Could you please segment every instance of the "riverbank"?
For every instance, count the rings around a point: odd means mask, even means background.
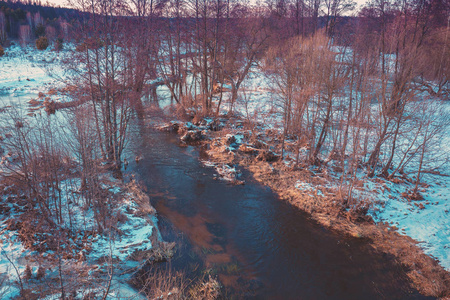
[[[67,178],[62,184],[62,206],[68,208],[63,211],[63,223],[50,225],[30,207],[25,196],[17,193],[19,189],[5,176],[1,182],[2,198],[0,228],[2,254],[0,262],[0,271],[2,275],[2,282],[0,293],[2,299],[22,298],[27,299],[51,299],[70,295],[74,297],[134,297],[145,299],[143,291],[133,289],[129,282],[140,268],[149,262],[164,259],[172,255],[173,244],[164,243],[160,238],[157,226],[156,212],[150,204],[148,197],[132,179],[127,183],[112,177],[108,172],[99,176],[103,200],[109,208],[108,214],[103,221],[97,216],[94,208],[85,207],[79,177]]]
[[[23,165],[13,130],[9,131],[5,130],[0,135],[0,227],[1,244],[0,265],[0,299],[18,298],[27,299],[57,299],[64,294],[78,299],[98,297],[105,295],[109,297],[130,297],[145,298],[139,289],[132,288],[129,282],[142,265],[171,255],[173,244],[164,243],[160,237],[154,208],[150,205],[149,198],[131,177],[125,180],[115,179],[101,162],[96,162],[95,169],[88,170],[93,180],[88,188],[82,181],[80,164],[75,154],[55,157],[53,167],[45,169],[43,159],[51,157],[37,147],[30,150],[31,146],[27,144],[29,152],[36,153],[38,175],[28,170],[29,174],[23,174],[27,167]],[[69,56],[71,44],[67,44],[63,51],[53,51],[49,48],[43,51],[36,50],[34,46],[21,47],[17,45],[10,46],[0,61],[0,102],[3,126],[8,126],[15,114],[23,116],[23,124],[30,127],[30,131],[39,127],[39,121],[44,121],[43,101],[62,102],[71,100],[64,91],[67,79],[65,75],[64,60]],[[45,119],[46,122],[60,122],[60,127],[71,128],[68,115]],[[72,144],[74,140],[55,139],[54,144]],[[31,185],[29,176],[36,177]],[[46,135],[41,132],[39,142]],[[50,130],[56,132],[57,125]],[[54,170],[55,174],[49,175]]]
[[[403,266],[413,286],[424,295],[446,298],[450,296],[450,274],[433,258],[425,254],[416,241],[411,238],[396,231],[395,225],[382,222],[375,223],[370,213],[375,205],[373,198],[377,197],[377,192],[366,188],[375,184],[383,184],[385,180],[381,178],[370,179],[361,177],[355,183],[355,187],[365,198],[353,203],[347,202],[339,196],[339,179],[338,172],[332,168],[333,162],[320,168],[313,168],[309,166],[294,166],[277,156],[279,145],[274,132],[245,128],[245,123],[238,119],[224,120],[200,119],[189,122],[171,122],[158,128],[162,130],[179,132],[182,142],[200,145],[208,157],[204,165],[215,168],[220,179],[226,180],[232,184],[243,184],[239,174],[239,167],[247,168],[258,181],[268,186],[286,201],[306,212],[317,222],[330,229],[351,236],[372,241],[372,245],[376,250],[392,256],[398,264]]]

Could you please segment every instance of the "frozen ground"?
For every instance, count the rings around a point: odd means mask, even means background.
[[[119,187],[112,185],[106,187],[113,193],[121,195],[122,199],[117,209],[122,215],[122,221],[115,223],[115,230],[112,230],[113,234],[107,233],[88,238],[87,246],[80,251],[72,249],[74,259],[64,259],[64,273],[70,272],[70,269],[83,271],[87,269],[92,276],[92,280],[97,280],[103,274],[107,274],[110,260],[115,262],[115,275],[113,279],[110,295],[110,299],[115,299],[118,295],[122,297],[136,295],[137,291],[133,290],[127,283],[134,272],[129,270],[136,270],[145,261],[135,261],[132,257],[136,251],[150,251],[153,247],[152,240],[159,240],[154,213],[144,217],[140,213],[138,205],[135,200],[136,195],[124,191]],[[6,203],[10,208],[10,216],[0,215],[0,278],[6,279],[0,286],[0,299],[12,299],[21,292],[17,283],[19,273],[26,288],[33,288],[32,284],[22,278],[27,264],[31,267],[33,275],[37,273],[37,269],[41,264],[48,265],[49,270],[54,267],[51,262],[55,253],[50,250],[40,254],[25,248],[19,239],[17,231],[8,229],[8,221],[18,217],[17,207],[11,203],[7,202],[5,197],[1,203]],[[96,228],[92,211],[82,209],[82,198],[76,200],[70,195],[78,194],[79,180],[72,182],[67,180],[61,183],[63,192],[62,203],[64,207],[69,207],[71,218],[68,213],[64,214],[64,227],[71,227],[72,232],[82,232]],[[54,271],[47,271],[46,279],[56,276]],[[58,299],[58,295],[53,295],[43,299]],[[102,288],[98,288],[98,292],[102,292]],[[84,291],[78,293],[83,296]],[[108,184],[114,184],[113,180]]]
[[[38,51],[31,46],[23,47],[16,44],[5,49],[5,55],[0,58],[0,106],[8,105],[12,102],[21,101],[28,101],[32,98],[36,98],[39,92],[45,92],[52,88],[59,87],[63,84],[61,80],[64,72],[59,63],[64,55],[65,51],[57,52],[51,50],[52,46],[49,46],[47,50],[42,51]]]
[[[124,194],[123,202],[119,209],[125,220],[116,226],[117,231],[122,234],[113,238],[109,235],[96,235],[90,242],[91,250],[83,253],[84,258],[88,265],[96,267],[100,273],[107,272],[106,266],[102,266],[99,262],[107,256],[122,263],[113,280],[109,298],[127,298],[140,299],[135,290],[130,287],[126,282],[132,274],[129,270],[138,267],[139,262],[128,260],[136,251],[150,251],[153,246],[151,237],[161,240],[156,226],[157,221],[155,216],[142,217],[138,211],[138,205],[131,194]],[[5,49],[6,54],[0,58],[0,108],[10,105],[16,106],[25,105],[32,98],[36,99],[40,92],[47,93],[50,89],[63,87],[64,72],[60,65],[65,53],[51,50],[52,46],[44,51],[38,51],[32,47],[22,47],[14,45]],[[20,291],[17,281],[18,274],[23,275],[27,264],[31,266],[33,275],[37,273],[38,265],[34,257],[37,253],[26,249],[19,240],[17,231],[7,229],[7,220],[11,217],[17,216],[12,203],[7,203],[5,198],[0,202],[10,208],[11,216],[0,215],[0,299],[12,299],[19,295]],[[92,211],[85,211],[82,207],[82,199],[75,200],[72,195],[78,195],[79,180],[75,179],[61,183],[63,194],[63,207],[70,207],[64,214],[64,219],[71,218],[70,226],[75,230],[89,230],[95,227]],[[70,260],[63,262],[68,269],[72,266],[81,267],[85,265],[84,260],[76,261]],[[110,191],[115,194],[123,191],[111,182]],[[59,299],[60,294],[54,294],[44,299]],[[52,100],[58,100],[59,95],[53,95]],[[44,253],[42,257],[48,257],[53,253]],[[74,257],[80,257],[81,253],[73,253]],[[11,159],[5,157],[4,162]]]
[[[375,191],[377,204],[371,213],[376,221],[388,222],[392,225],[396,226],[401,234],[405,234],[420,242],[420,246],[427,254],[437,258],[443,267],[450,271],[450,182],[449,177],[440,177],[426,175],[424,180],[430,187],[425,186],[419,189],[425,200],[415,201],[410,201],[401,196],[402,193],[413,188],[412,183],[397,184],[387,181],[383,183],[367,182],[366,187],[370,190]]]
[[[49,50],[43,51],[37,51],[30,47],[22,47],[14,45],[5,49],[5,55],[0,58],[0,108],[9,105],[23,103],[33,97],[37,97],[38,93],[45,91],[56,84],[56,79],[52,78],[46,70],[46,66],[51,64],[54,68],[59,66],[55,63],[58,57],[58,53]],[[25,269],[26,257],[30,255],[30,251],[26,250],[18,239],[17,232],[6,230],[7,225],[5,216],[1,216],[0,225],[0,241],[1,245],[0,266],[0,274],[5,280],[0,290],[0,298],[5,299],[12,298],[20,294],[19,288],[12,283],[17,280],[17,273],[22,274]],[[12,203],[8,203],[9,208],[13,209]],[[7,201],[3,198],[2,203]]]

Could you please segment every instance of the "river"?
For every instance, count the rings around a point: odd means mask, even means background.
[[[419,293],[410,287],[404,269],[393,262],[392,257],[374,252],[367,240],[347,237],[331,232],[313,221],[304,213],[281,200],[268,188],[255,181],[248,172],[242,169],[245,185],[234,186],[213,178],[214,170],[201,165],[198,147],[179,145],[176,134],[159,132],[141,127],[138,137],[132,141],[132,151],[144,158],[138,163],[130,163],[130,168],[144,184],[158,213],[159,227],[164,240],[177,242],[177,253],[170,263],[170,267],[175,270],[182,270],[191,278],[207,273],[216,275],[225,288],[225,298],[246,299],[425,299]]]

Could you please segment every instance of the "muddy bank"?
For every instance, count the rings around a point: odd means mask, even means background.
[[[243,167],[252,173],[255,179],[274,190],[282,199],[307,213],[314,220],[332,230],[363,240],[371,240],[370,245],[378,252],[385,253],[392,256],[397,264],[402,266],[413,285],[421,294],[436,297],[450,297],[450,275],[432,258],[424,253],[418,246],[416,241],[407,236],[401,235],[391,225],[381,223],[375,224],[365,208],[360,206],[350,206],[335,195],[339,192],[329,184],[333,179],[327,175],[326,167],[312,171],[306,166],[302,168],[293,168],[286,165],[274,151],[279,145],[267,141],[274,140],[264,136],[272,133],[245,130],[240,126],[241,120],[224,120],[215,128],[211,128],[211,124],[217,120],[207,119],[193,123],[173,122],[159,128],[163,130],[179,132],[184,143],[196,145],[203,149],[205,165],[214,167],[219,175],[215,176],[232,184],[244,184],[239,172],[239,167]]]

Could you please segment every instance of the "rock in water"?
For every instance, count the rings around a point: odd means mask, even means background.
[[[197,130],[189,130],[180,138],[183,142],[188,143],[198,142],[199,141],[203,139],[203,135],[201,131]]]

